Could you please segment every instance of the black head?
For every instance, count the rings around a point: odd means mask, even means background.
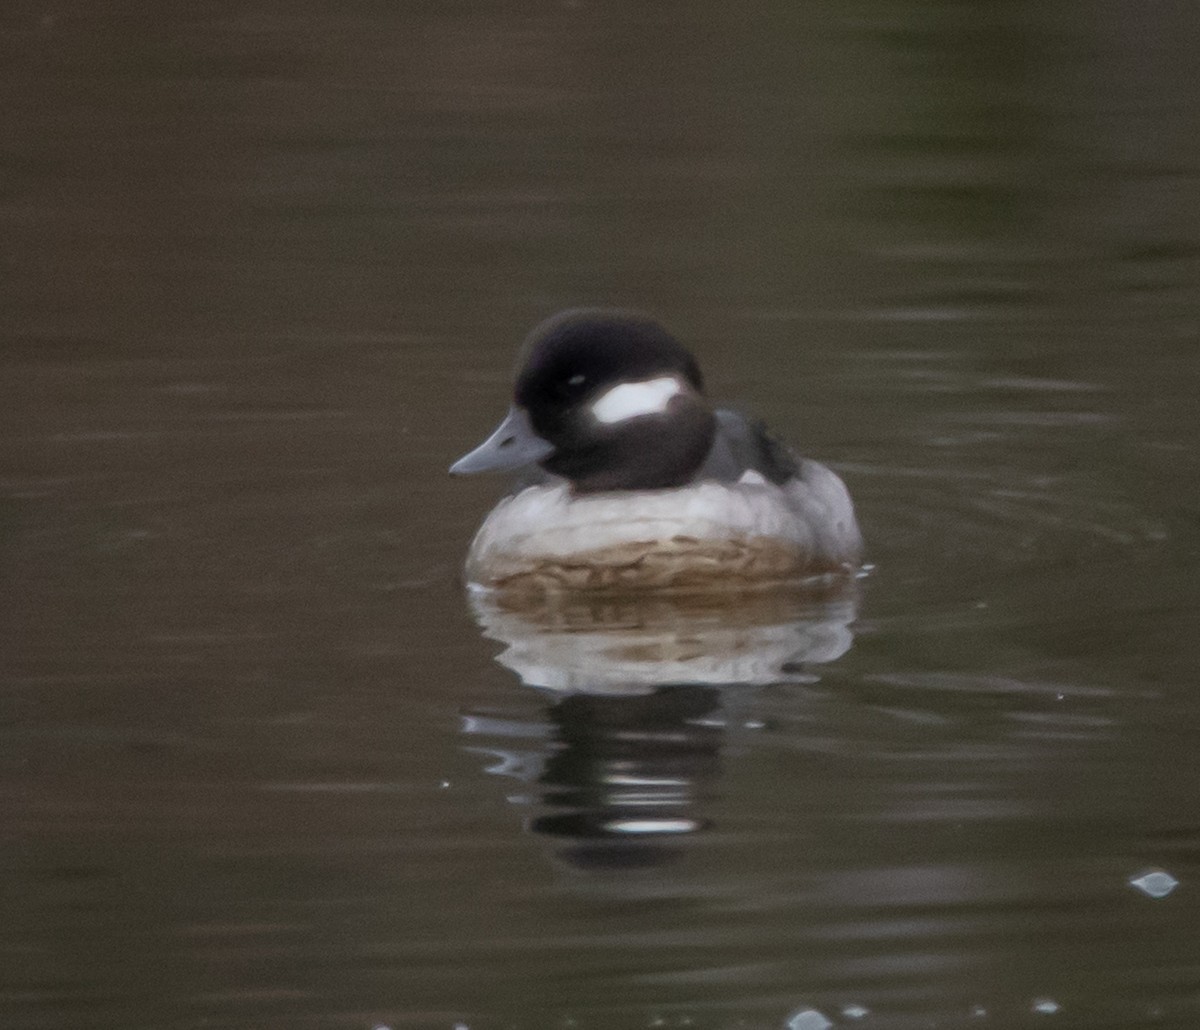
[[[703,396],[702,376],[694,357],[660,326],[644,316],[619,311],[586,309],[564,312],[537,326],[525,343],[523,365],[515,387],[515,404],[527,413],[534,432],[556,449],[539,463],[550,472],[568,479],[578,491],[667,488],[687,483],[705,459],[715,432],[714,416]]]

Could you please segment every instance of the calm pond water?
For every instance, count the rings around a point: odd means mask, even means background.
[[[1200,91],[1197,8],[1185,2],[567,2],[56,4],[11,0],[0,14],[0,569],[1,1025],[8,1030],[111,1028],[699,1028],[1200,1027],[1200,405]],[[502,414],[518,340],[555,309],[589,302],[646,308],[699,353],[714,395],[764,415],[786,439],[841,470],[857,500],[873,569],[852,594],[698,610],[664,603],[519,613],[471,606],[457,578],[469,537],[503,484],[448,479],[444,469]]]

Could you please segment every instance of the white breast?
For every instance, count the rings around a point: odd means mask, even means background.
[[[567,485],[531,487],[501,502],[488,516],[472,543],[467,564],[468,580],[485,586],[540,561],[560,561],[639,543],[665,543],[681,539],[705,542],[767,542],[784,545],[810,564],[827,569],[860,561],[861,541],[849,495],[840,479],[824,466],[805,460],[798,477],[782,489],[750,471],[736,484],[706,482],[668,490],[600,493],[573,497]]]

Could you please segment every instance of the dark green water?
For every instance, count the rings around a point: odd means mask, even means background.
[[[1200,593],[1200,76],[1200,17],[1187,2],[529,3],[15,3],[0,11],[0,898],[0,1024],[7,1030],[110,1028],[769,1028],[821,1026],[811,1008],[840,1028],[1200,1026]],[[463,552],[500,484],[448,480],[443,470],[503,412],[516,344],[541,316],[586,302],[647,308],[696,349],[714,395],[759,413],[804,451],[839,468],[855,495],[874,568],[857,598],[796,610],[581,612],[567,629],[472,612],[457,580]],[[1129,883],[1157,869],[1180,885],[1156,900]]]

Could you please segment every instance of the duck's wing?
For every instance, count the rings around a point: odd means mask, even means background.
[[[785,444],[770,433],[762,422],[728,409],[720,409],[715,412],[717,426],[710,452],[696,475],[697,480],[715,480],[723,482],[736,482],[748,471],[756,472],[772,483],[781,485],[796,475],[800,466],[800,458]]]
[[[781,488],[789,509],[811,537],[809,545],[815,561],[833,566],[857,565],[861,560],[863,545],[850,496],[844,483],[834,472],[818,462],[801,457],[767,431],[762,423],[729,410],[717,410],[718,429],[710,453],[696,478],[737,483],[747,472],[753,472]]]

